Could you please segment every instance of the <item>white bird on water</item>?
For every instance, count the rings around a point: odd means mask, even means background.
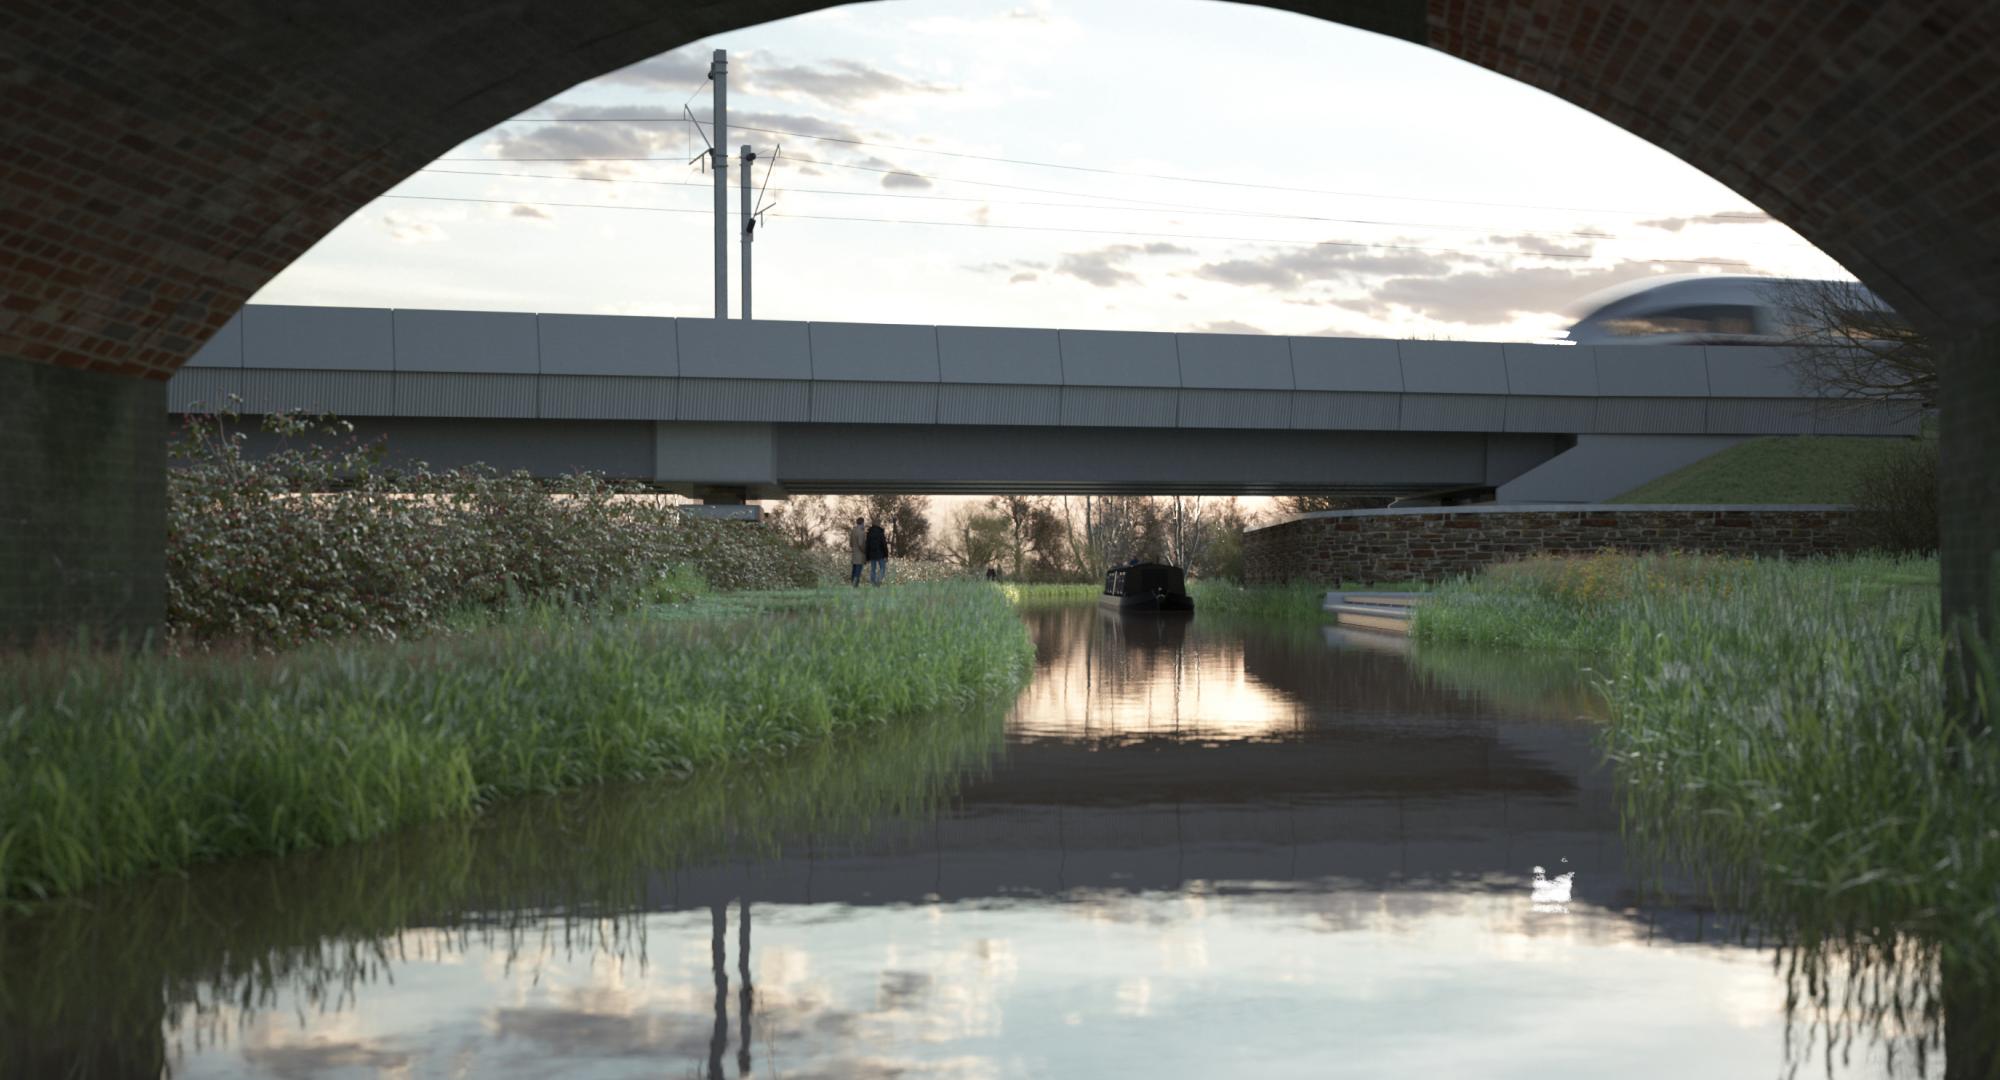
[[[1536,904],[1566,905],[1570,901],[1574,876],[1574,872],[1566,872],[1549,879],[1543,866],[1536,865],[1533,869],[1531,901]]]

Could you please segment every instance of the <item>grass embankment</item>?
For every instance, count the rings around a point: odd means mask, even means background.
[[[1093,583],[1008,583],[1000,585],[1000,590],[1019,610],[1034,610],[1056,607],[1074,606],[1094,602],[1102,591],[1102,585]]]
[[[245,860],[192,875],[165,875],[141,889],[107,890],[86,902],[42,905],[28,918],[0,919],[0,1017],[18,1041],[107,1033],[158,1053],[163,1002],[168,1024],[226,1028],[272,1005],[264,993],[278,971],[309,1001],[339,1000],[382,971],[374,961],[412,925],[447,929],[428,944],[448,956],[479,943],[502,952],[528,951],[575,928],[590,935],[595,948],[621,955],[645,952],[648,875],[796,843],[837,844],[899,819],[923,818],[944,802],[1000,748],[1006,708],[1003,700],[938,723],[927,717],[891,723],[863,738],[823,740],[776,760],[710,770],[680,784],[605,785],[555,797],[517,799],[490,811],[403,831],[389,838],[280,860]],[[165,1064],[150,1060],[142,1071],[151,1076]]]
[[[1855,478],[1908,447],[1907,439],[1806,436],[1770,436],[1745,441],[1611,499],[1611,503],[1668,504],[1847,504],[1855,499]]]
[[[1697,556],[1607,556],[1529,559],[1444,588],[1415,615],[1416,639],[1594,651],[1611,714],[1603,736],[1627,799],[1629,827],[1664,861],[1699,868],[1718,901],[1752,914],[1788,937],[1802,994],[1829,1016],[1873,1021],[1923,1002],[1927,993],[1910,994],[1909,972],[1951,970],[1975,984],[2000,985],[2000,759],[1995,737],[1947,713],[1935,560],[1867,558],[1782,562]],[[1992,664],[1973,658],[1987,701],[2000,700]],[[1826,996],[1834,983],[1859,996],[1832,1008]]]
[[[465,814],[512,794],[553,791],[605,780],[674,776],[1010,691],[1025,675],[1032,647],[1004,597],[975,585],[820,593],[816,601],[666,619],[645,607],[621,613],[579,610],[523,612],[463,633],[412,643],[319,644],[281,657],[40,654],[0,661],[0,699],[10,703],[0,731],[0,898],[42,898],[150,871],[243,854],[297,851],[372,837],[404,825]]]
[[[1301,620],[1319,622],[1327,618],[1323,611],[1324,596],[1330,591],[1360,592],[1365,591],[1388,592],[1422,590],[1428,587],[1421,584],[1401,583],[1331,586],[1323,584],[1297,583],[1246,586],[1225,582],[1204,582],[1190,585],[1190,594],[1195,597],[1197,611],[1206,614],[1234,616],[1264,620]]]

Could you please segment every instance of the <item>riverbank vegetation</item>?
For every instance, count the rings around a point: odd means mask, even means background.
[[[586,473],[552,483],[475,468],[444,470],[388,465],[381,446],[343,439],[341,422],[278,415],[267,420],[281,446],[266,456],[250,456],[230,417],[192,416],[173,450],[168,488],[167,632],[176,648],[243,647],[271,650],[353,635],[390,639],[407,637],[469,612],[492,612],[526,602],[617,603],[673,574],[716,590],[812,585],[818,575],[810,560],[765,530],[744,523],[691,519],[660,497],[630,493]]]
[[[1945,706],[1946,636],[1940,627],[1935,560],[1874,557],[1789,562],[1678,555],[1534,558],[1439,588],[1414,617],[1418,645],[1441,641],[1568,650],[1597,673],[1610,709],[1604,739],[1626,795],[1629,827],[1661,863],[1695,868],[1718,903],[1749,914],[1787,939],[1795,990],[1830,1030],[1856,1024],[1935,1048],[1949,998],[1991,1002],[2000,974],[2000,753],[1993,734]],[[1973,656],[1962,667],[1976,674],[1964,694],[2000,701],[1991,658]],[[1953,985],[1937,988],[1939,972],[1954,972]]]
[[[47,651],[0,662],[0,864],[0,898],[45,898],[151,871],[244,854],[298,851],[373,837],[404,825],[466,814],[506,797],[619,779],[678,777],[917,714],[955,709],[1016,690],[1032,651],[1014,610],[996,590],[967,584],[849,592],[824,590],[782,608],[664,619],[648,604],[519,608],[478,626],[413,642],[349,641],[312,645],[278,657],[237,651],[178,657]]]
[[[516,799],[487,812],[408,829],[382,839],[283,859],[240,860],[191,875],[161,875],[142,888],[105,890],[83,902],[47,904],[0,921],[0,1015],[12,1037],[27,1043],[113,1037],[161,1051],[160,1034],[212,1035],[276,1005],[269,994],[274,973],[283,973],[306,1000],[351,1005],[363,984],[390,976],[380,959],[412,925],[437,929],[427,942],[450,954],[478,946],[529,953],[573,933],[589,935],[595,947],[616,956],[644,955],[651,904],[647,878],[752,852],[773,855],[852,841],[901,821],[924,821],[1000,751],[1007,702],[995,700],[946,717],[896,720],[856,738],[823,740],[780,758],[707,770],[684,783],[609,784],[554,796]],[[165,1058],[141,1062],[148,1076],[166,1067]]]
[[[1628,504],[1846,504],[1860,511],[1857,524],[1863,544],[1870,549],[1915,554],[1935,553],[1939,547],[1938,444],[1935,426],[1929,424],[1919,438],[1864,438],[1825,436],[1776,436],[1747,440],[1607,501]]]
[[[833,496],[802,495],[765,507],[775,529],[801,550],[832,550],[836,562],[847,552],[846,532],[855,517],[882,522],[889,538],[892,571],[901,560],[938,563],[977,578],[991,566],[1011,583],[1087,583],[1101,580],[1103,569],[1134,557],[1181,566],[1193,578],[1233,579],[1241,576],[1243,533],[1254,517],[1236,498],[1125,495],[1107,496],[1006,495],[952,504],[934,525],[931,499],[915,495]]]

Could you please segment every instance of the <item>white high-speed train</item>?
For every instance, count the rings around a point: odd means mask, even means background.
[[[1794,325],[1798,318],[1788,313],[1787,288],[1803,285],[1828,285],[1851,295],[1855,309],[1887,309],[1887,305],[1865,287],[1853,282],[1805,282],[1795,279],[1737,275],[1693,274],[1649,278],[1593,294],[1575,305],[1580,319],[1558,338],[1566,343],[1586,345],[1741,344],[1773,344],[1798,338],[1809,330]]]

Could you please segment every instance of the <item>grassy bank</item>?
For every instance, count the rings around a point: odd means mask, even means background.
[[[1657,504],[1847,504],[1855,499],[1855,478],[1906,447],[1907,440],[1820,436],[1776,436],[1747,440],[1659,478],[1608,501],[1616,503]]]
[[[83,903],[43,904],[27,916],[0,919],[0,1026],[18,1043],[72,1047],[80,1037],[156,1047],[161,1029],[192,1025],[196,1036],[235,1025],[272,1005],[265,993],[278,972],[314,1001],[350,1000],[358,985],[384,972],[371,962],[411,927],[439,928],[429,945],[449,956],[477,947],[531,951],[568,932],[588,933],[597,949],[623,957],[645,955],[649,876],[764,851],[842,843],[894,822],[927,817],[999,751],[1007,704],[997,702],[944,718],[897,721],[857,738],[824,740],[778,759],[709,770],[685,783],[607,784],[559,796],[513,800],[488,812],[409,829],[381,840],[282,859],[242,860],[195,875],[165,875],[140,888],[107,890]],[[136,1062],[148,1076],[167,1066],[163,1059]]]
[[[1301,583],[1244,586],[1226,582],[1204,582],[1190,585],[1190,592],[1196,599],[1197,610],[1202,613],[1268,620],[1300,620],[1318,622],[1327,620],[1322,610],[1325,594],[1330,591],[1397,591],[1426,589],[1426,585],[1405,583],[1331,586],[1323,584]]]
[[[1936,604],[1937,560],[1879,556],[1796,562],[1676,555],[1542,557],[1491,566],[1484,573],[1428,587],[1433,598],[1417,609],[1412,633],[1427,642],[1601,653],[1616,650],[1627,631],[1642,631],[1667,608],[1680,618],[1699,623],[1753,589],[1760,597],[1788,589],[1820,591],[1843,600],[1853,617],[1871,625],[1876,618],[1914,618],[1911,605]]]
[[[0,898],[42,898],[146,872],[241,854],[289,852],[364,839],[412,823],[461,815],[516,793],[552,791],[605,780],[674,776],[1014,690],[1032,652],[1018,619],[998,592],[975,585],[827,592],[784,609],[665,619],[646,606],[621,613],[570,611],[521,612],[468,632],[410,644],[319,644],[279,658],[239,655],[178,658],[47,653],[0,662],[0,699],[11,703],[0,728]]]
[[[1944,636],[1939,627],[1935,561],[1877,558],[1790,562],[1606,555],[1587,558],[1531,560],[1443,588],[1415,617],[1418,642],[1454,641],[1596,651],[1586,659],[1602,673],[1611,717],[1603,735],[1626,797],[1628,827],[1662,863],[1696,867],[1719,902],[1752,915],[1787,937],[1796,991],[1829,1023],[1875,1025],[1898,1038],[1935,1039],[1936,972],[1953,970],[1965,986],[2000,984],[2000,749],[1991,733],[1969,731],[1943,705]],[[1982,692],[1992,701],[2000,688],[1988,663]]]
[[[1019,610],[1034,610],[1094,603],[1102,591],[1102,585],[1094,583],[1005,583],[998,588]]]

